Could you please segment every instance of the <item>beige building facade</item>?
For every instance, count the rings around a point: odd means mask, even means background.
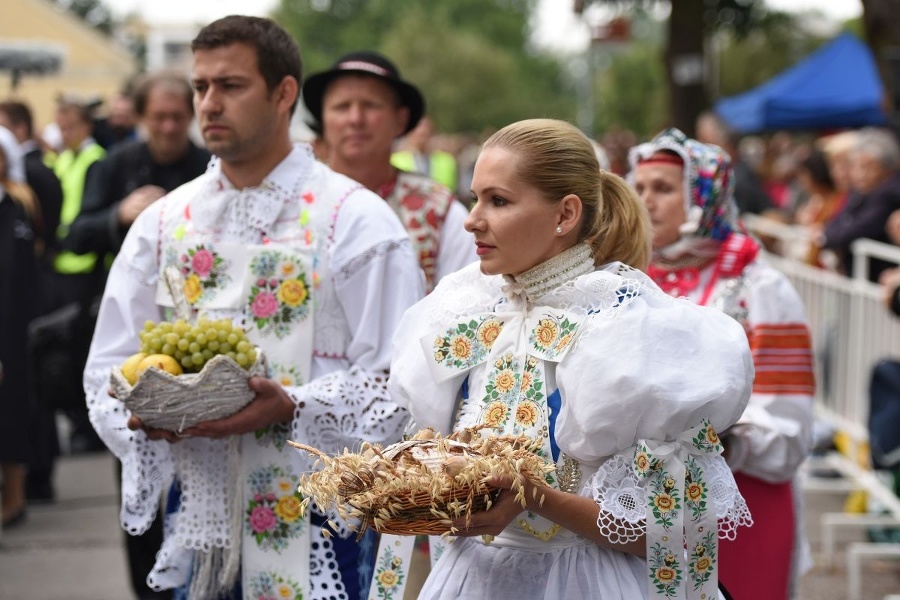
[[[119,92],[123,86],[137,71],[137,62],[126,48],[101,32],[92,28],[79,18],[60,8],[50,0],[3,0],[3,16],[0,20],[0,48],[31,49],[61,57],[61,69],[54,74],[23,74],[14,90],[12,73],[0,70],[0,99],[16,99],[28,102],[35,114],[35,124],[37,131],[53,120],[56,98],[61,93],[69,93],[85,97],[95,96],[107,100]]]

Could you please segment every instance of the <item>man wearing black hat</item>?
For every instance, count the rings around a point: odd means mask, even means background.
[[[321,132],[327,148],[327,162],[332,169],[356,180],[385,199],[398,215],[408,231],[426,278],[426,288],[429,292],[442,276],[455,271],[476,260],[474,237],[463,228],[466,211],[449,189],[424,175],[400,171],[392,166],[390,161],[394,140],[415,128],[425,111],[424,99],[416,87],[402,80],[398,71],[391,61],[373,51],[361,51],[345,55],[326,71],[311,75],[303,85],[304,103],[315,120],[314,128]]]

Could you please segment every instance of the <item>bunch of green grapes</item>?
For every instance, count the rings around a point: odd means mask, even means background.
[[[199,372],[214,355],[223,354],[229,356],[239,365],[247,369],[256,362],[257,352],[240,327],[234,326],[229,319],[213,320],[201,318],[195,323],[190,323],[182,319],[172,322],[155,323],[147,320],[139,335],[141,342],[141,351],[148,354],[166,354],[178,360],[185,372]]]

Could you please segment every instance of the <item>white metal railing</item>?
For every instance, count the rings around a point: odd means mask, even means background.
[[[870,240],[859,240],[853,244],[854,259],[862,266],[854,269],[855,277],[851,278],[807,264],[793,258],[771,253],[766,254],[766,261],[787,276],[804,302],[811,329],[814,350],[817,382],[816,409],[823,417],[845,432],[860,445],[868,440],[868,386],[872,369],[879,360],[889,357],[900,357],[900,322],[882,303],[880,286],[867,280],[868,257],[874,257],[900,263],[900,248]],[[743,220],[753,233],[775,239],[782,250],[807,245],[809,238],[804,228],[780,223],[752,215],[746,215]]]
[[[743,220],[750,231],[773,242],[780,254],[766,253],[766,261],[788,277],[804,302],[811,329],[817,381],[816,410],[818,415],[846,434],[852,443],[846,456],[833,453],[824,460],[857,489],[864,489],[889,513],[882,517],[857,515],[823,514],[821,518],[824,559],[827,566],[833,563],[835,529],[842,527],[867,527],[873,519],[885,524],[900,525],[900,501],[888,485],[859,460],[868,454],[869,383],[873,367],[884,358],[900,358],[900,322],[882,302],[880,286],[868,281],[869,259],[873,257],[900,265],[900,247],[864,239],[852,243],[854,278],[808,265],[799,258],[806,256],[811,240],[805,228],[785,224],[747,214]],[[847,598],[851,600],[862,599],[862,561],[872,558],[900,558],[900,545],[879,543],[854,543],[847,550]]]

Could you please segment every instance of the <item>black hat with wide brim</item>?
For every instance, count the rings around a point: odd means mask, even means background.
[[[397,91],[401,104],[409,109],[409,119],[404,134],[413,129],[421,118],[425,110],[424,98],[416,87],[402,80],[396,66],[384,56],[372,51],[361,51],[348,54],[340,58],[329,70],[311,75],[303,83],[302,94],[305,105],[321,131],[321,122],[322,102],[325,91],[330,82],[342,75],[352,73],[370,75],[384,80]]]

